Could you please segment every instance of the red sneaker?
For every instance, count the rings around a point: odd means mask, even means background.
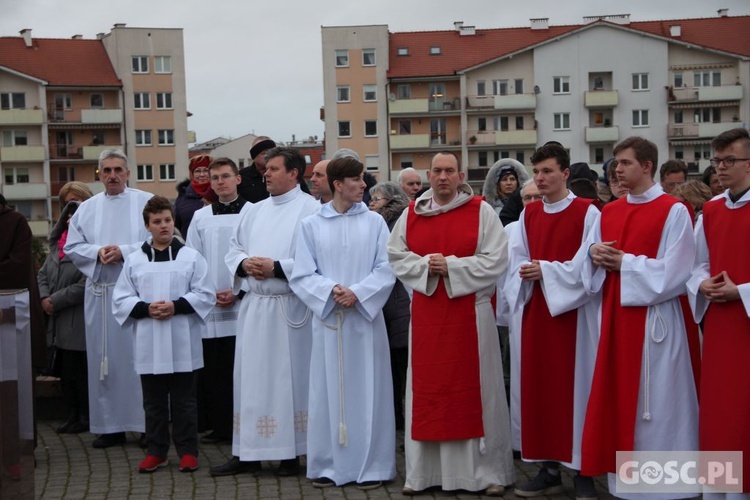
[[[139,473],[151,473],[157,470],[158,468],[168,466],[168,459],[159,457],[154,455],[147,455],[145,459],[139,464],[138,469]]]
[[[193,472],[199,469],[199,464],[195,455],[190,454],[186,454],[181,457],[180,461],[179,470],[181,472]]]

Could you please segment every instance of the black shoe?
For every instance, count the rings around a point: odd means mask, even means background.
[[[370,490],[378,488],[382,485],[382,481],[363,481],[365,482],[361,482],[357,483],[357,487],[358,489],[363,491]]]
[[[233,456],[229,461],[221,465],[211,467],[209,472],[210,476],[216,477],[234,475],[242,473],[248,473],[259,472],[261,469],[261,461],[240,461],[239,457]]]
[[[69,426],[65,432],[71,434],[77,434],[89,431],[89,424],[78,420],[76,422]]]
[[[514,492],[517,496],[526,498],[549,495],[557,494],[564,491],[560,474],[555,475],[548,472],[546,468],[542,467],[536,477],[530,481],[516,487]]]
[[[299,475],[300,471],[300,467],[299,458],[295,457],[294,459],[289,459],[281,461],[277,470],[276,471],[276,475],[282,477],[286,477]]]
[[[68,433],[71,426],[79,422],[78,415],[73,413],[63,424],[56,428],[56,433]]]
[[[124,432],[115,433],[103,434],[98,437],[94,441],[92,445],[95,448],[102,449],[124,444],[126,441],[126,436]]]
[[[574,485],[576,500],[598,500],[598,494],[592,477],[584,476],[577,474],[574,478]]]
[[[201,442],[205,444],[209,444],[226,442],[231,441],[231,437],[229,437],[219,434],[215,431],[213,431],[206,435],[201,438]]]
[[[330,487],[335,486],[335,482],[331,479],[326,477],[323,477],[312,480],[312,483],[313,487],[318,488],[326,488]]]
[[[145,433],[141,433],[137,443],[140,448],[144,449],[148,448],[148,445]]]

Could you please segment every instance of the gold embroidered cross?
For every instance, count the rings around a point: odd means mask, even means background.
[[[273,437],[276,433],[277,425],[274,417],[264,416],[258,418],[256,424],[256,428],[260,436],[265,438],[269,438]]]
[[[295,427],[295,431],[299,433],[303,433],[307,432],[308,414],[306,411],[299,411],[295,413],[294,423]]]

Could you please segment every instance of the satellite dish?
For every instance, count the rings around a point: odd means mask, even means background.
[[[394,93],[390,93],[389,96],[389,100],[391,101],[395,101],[396,99],[396,95]]]
[[[540,92],[540,87],[537,85],[535,85],[534,88],[534,94],[539,95],[541,91]]]

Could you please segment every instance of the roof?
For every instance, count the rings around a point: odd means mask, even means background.
[[[0,37],[0,65],[21,73],[46,81],[51,86],[122,86],[103,45],[100,40],[72,39],[54,39],[32,38],[32,47],[26,47],[23,37]]]
[[[476,30],[474,35],[461,35],[457,30],[391,33],[389,43],[390,67],[388,73],[388,78],[427,77],[453,75],[459,71],[530,48],[536,45],[596,24],[602,24],[641,31],[679,42],[688,43],[745,57],[750,57],[750,16],[726,17],[632,22],[622,26],[602,20],[587,24],[558,26],[533,30],[529,27],[523,27]],[[669,34],[672,25],[681,25],[681,37],[673,37]],[[398,48],[409,47],[409,56],[398,56]],[[429,55],[432,46],[440,46],[441,55]]]

